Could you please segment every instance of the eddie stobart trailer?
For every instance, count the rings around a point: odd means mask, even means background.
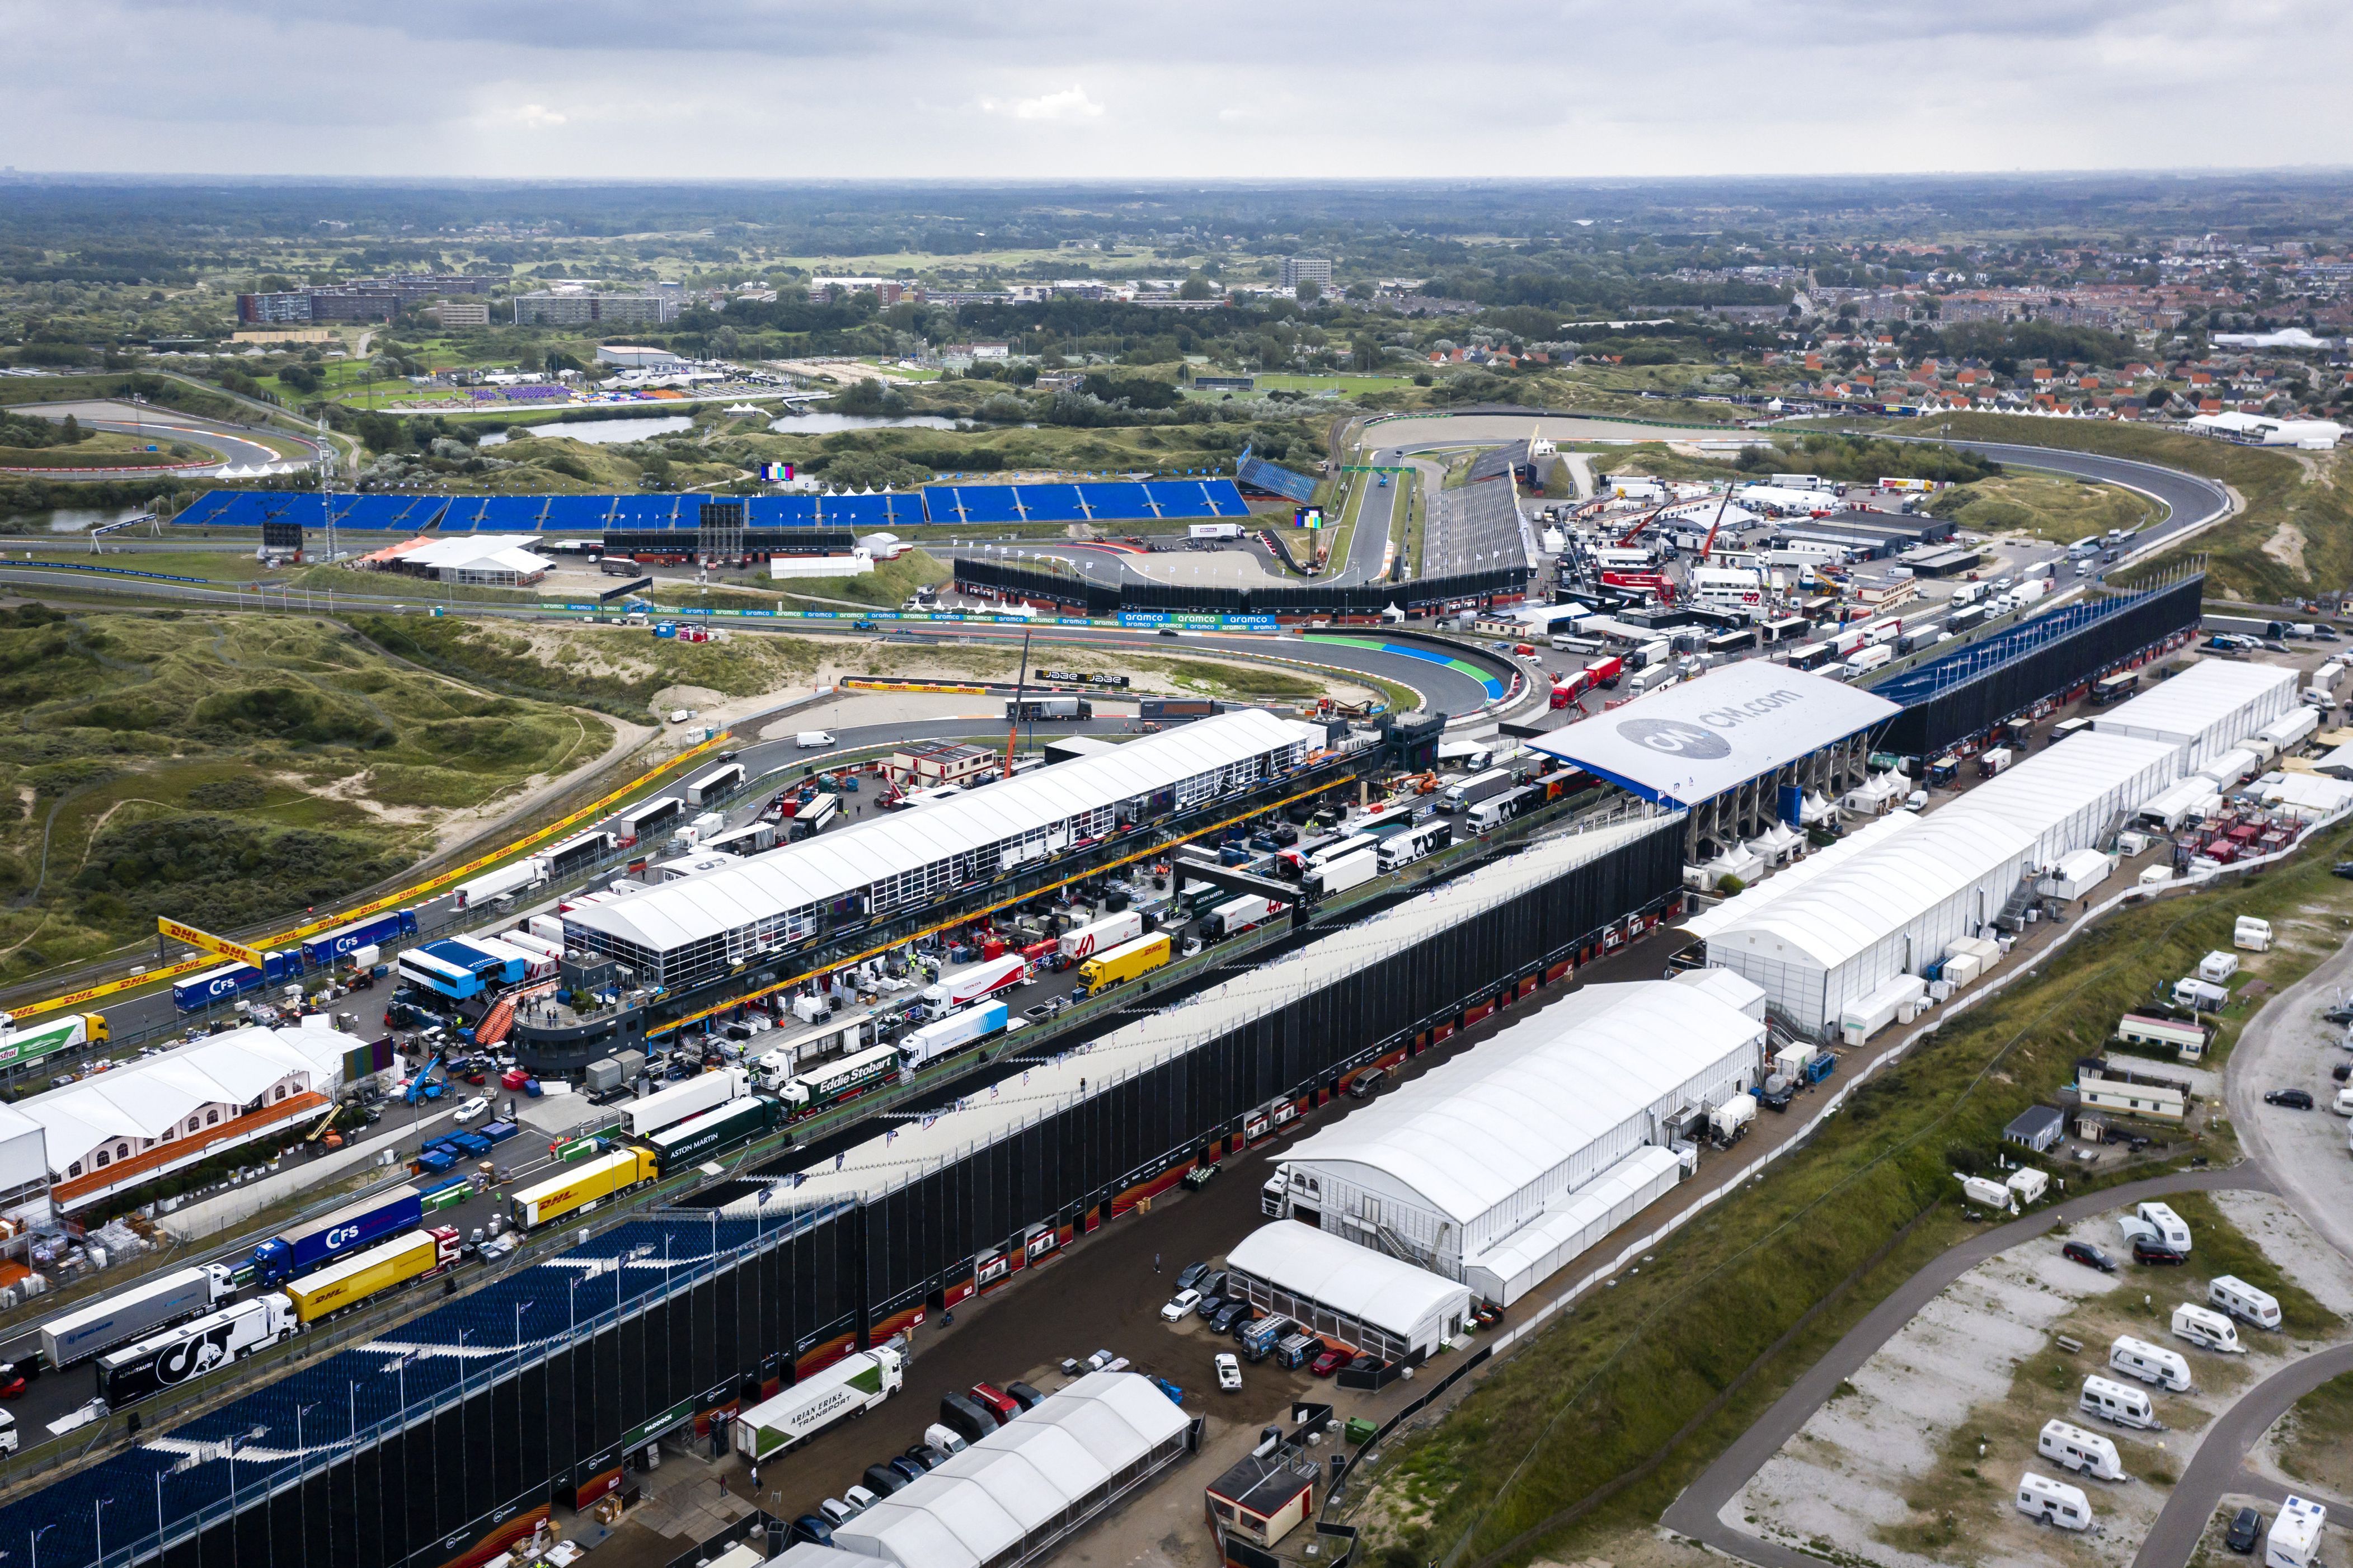
[[[737,1450],[752,1462],[761,1462],[842,1420],[875,1409],[903,1385],[903,1364],[898,1352],[885,1347],[849,1355],[738,1415],[733,1423]]]

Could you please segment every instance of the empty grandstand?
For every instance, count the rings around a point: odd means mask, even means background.
[[[1305,503],[1313,500],[1318,484],[1314,479],[1257,458],[1246,447],[1237,462],[1237,479],[1240,485],[1290,500]]]

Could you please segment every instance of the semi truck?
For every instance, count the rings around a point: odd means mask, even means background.
[[[146,1336],[157,1329],[208,1312],[234,1292],[232,1271],[224,1264],[211,1264],[183,1268],[46,1321],[37,1330],[42,1363],[55,1371]]]
[[[1050,694],[1007,700],[1005,717],[1008,722],[1073,721],[1092,718],[1092,703],[1085,699],[1075,696]]]
[[[1303,889],[1311,897],[1327,897],[1370,880],[1379,870],[1377,847],[1368,847],[1318,867],[1303,878]]]
[[[896,1043],[901,1063],[912,1072],[1005,1030],[1010,1013],[1005,1001],[993,1000],[969,1006],[907,1033]]]
[[[293,1305],[286,1294],[271,1291],[100,1356],[95,1366],[97,1395],[114,1411],[275,1344],[300,1327]]]
[[[109,1024],[102,1014],[67,1014],[50,1021],[0,1032],[0,1067],[14,1067],[88,1044],[104,1044],[111,1038]]]
[[[1088,997],[1141,976],[1166,964],[1174,953],[1170,933],[1162,931],[1133,940],[1102,952],[1081,965],[1080,972],[1081,987]],[[1286,906],[1254,895],[1234,902],[1267,906],[1269,914]]]
[[[643,1140],[664,1128],[718,1107],[744,1094],[749,1083],[742,1068],[730,1066],[690,1078],[661,1090],[628,1103],[622,1108],[623,1125],[628,1135]]]
[[[266,952],[263,968],[235,963],[174,983],[172,989],[173,1004],[182,1012],[196,1012],[269,984],[290,980],[302,973],[300,951]]]
[[[649,1150],[630,1144],[583,1163],[565,1173],[515,1194],[510,1201],[513,1223],[526,1230],[589,1209],[605,1199],[656,1178],[659,1173],[658,1159]]]
[[[389,1290],[455,1267],[460,1254],[459,1232],[450,1227],[430,1227],[413,1231],[348,1257],[288,1284],[283,1289],[298,1321],[306,1327]]]
[[[1250,894],[1232,900],[1215,908],[1202,921],[1207,935],[1215,938],[1229,937],[1253,929],[1288,908],[1284,902],[1262,895]]]
[[[249,1265],[258,1282],[273,1286],[358,1250],[384,1237],[416,1226],[422,1220],[421,1196],[416,1186],[405,1184],[280,1233],[255,1247]]]
[[[722,764],[688,782],[684,788],[685,800],[690,806],[700,807],[713,802],[743,785],[746,773],[740,763],[730,762]]]
[[[414,909],[385,910],[350,923],[339,929],[303,940],[301,946],[304,963],[313,966],[329,966],[365,946],[379,946],[419,934]]]
[[[747,1094],[662,1130],[647,1141],[662,1173],[681,1171],[710,1157],[749,1142],[778,1125],[784,1118],[783,1102],[772,1095]]]
[[[844,1419],[871,1412],[903,1385],[903,1363],[898,1352],[883,1346],[852,1354],[801,1380],[775,1396],[738,1414],[733,1425],[737,1450],[754,1464],[764,1461]]]
[[[1433,822],[1416,826],[1388,838],[1377,849],[1378,868],[1383,873],[1392,871],[1452,843],[1451,824]]]
[[[924,1002],[935,1011],[961,1007],[1018,984],[1028,971],[1028,960],[1016,953],[1011,953],[968,967],[939,984],[927,987],[922,995]]]
[[[1063,933],[1059,940],[1056,949],[1062,959],[1073,962],[1088,958],[1141,936],[1145,931],[1142,914],[1132,910],[1109,916]]]
[[[460,910],[543,885],[549,878],[549,863],[545,857],[533,856],[514,862],[461,884],[456,889],[456,905]]]
[[[902,1059],[897,1045],[885,1044],[875,1046],[789,1079],[779,1091],[794,1118],[811,1115],[846,1102],[875,1088],[898,1081]]]

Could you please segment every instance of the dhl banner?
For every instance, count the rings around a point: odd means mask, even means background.
[[[260,968],[263,949],[276,948],[403,904],[458,881],[556,837],[583,821],[600,815],[661,775],[729,742],[733,733],[723,731],[648,769],[625,784],[569,815],[515,841],[420,883],[353,909],[338,912],[262,940],[253,946],[234,943],[159,917],[160,933],[202,949],[200,955],[119,979],[14,1008],[14,1017],[20,1021],[89,1003],[202,970],[222,954]]]
[[[923,682],[898,682],[853,678],[839,681],[841,687],[864,690],[987,695],[987,688],[978,685]]]

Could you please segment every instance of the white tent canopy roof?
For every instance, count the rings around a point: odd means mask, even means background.
[[[1465,1227],[1736,1050],[1761,1043],[1766,1026],[1703,990],[1658,981],[1588,986],[1425,1075],[1410,1090],[1374,1101],[1295,1145],[1285,1158],[1293,1164],[1355,1163],[1385,1173]]]
[[[270,1029],[248,1026],[29,1099],[16,1108],[43,1127],[48,1149],[63,1159],[73,1159],[110,1139],[158,1139],[193,1111],[207,1104],[248,1104],[291,1072],[309,1073],[315,1089],[338,1079],[343,1052],[356,1043],[353,1037],[322,1028]]]
[[[1265,1225],[1230,1250],[1227,1267],[1412,1342],[1420,1324],[1443,1315],[1450,1305],[1463,1301],[1469,1293],[1463,1284],[1304,1224],[1286,1219]]]

